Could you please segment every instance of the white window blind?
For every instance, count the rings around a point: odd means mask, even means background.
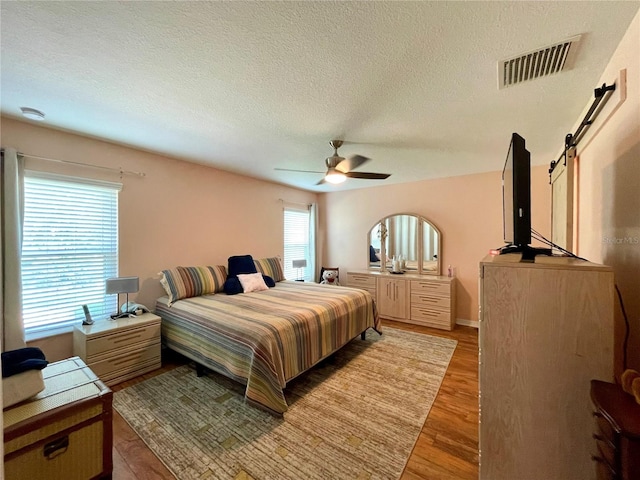
[[[289,280],[294,280],[300,277],[305,280],[309,281],[313,280],[311,276],[310,237],[310,212],[307,210],[300,210],[285,208],[284,211],[284,270],[285,278]],[[307,266],[302,269],[293,268],[292,264],[293,260],[306,260]]]
[[[68,326],[84,318],[82,305],[87,304],[93,319],[105,318],[117,308],[114,296],[105,294],[105,278],[118,276],[118,198],[119,184],[26,172],[24,186],[24,214],[22,256],[23,318],[26,334]]]

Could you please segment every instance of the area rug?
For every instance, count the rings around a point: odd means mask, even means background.
[[[312,480],[341,479],[397,479],[401,474],[436,396],[456,345],[454,340],[389,328],[385,328],[382,336],[369,330],[365,341],[355,339],[338,352],[290,383],[285,392],[290,409],[280,418],[244,402],[242,386],[214,372],[199,378],[190,366],[182,366],[115,393],[114,407],[158,457],[179,480],[198,479]]]

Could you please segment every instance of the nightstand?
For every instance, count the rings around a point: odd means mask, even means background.
[[[591,399],[595,408],[594,415],[596,422],[596,431],[593,435],[596,442],[596,453],[592,458],[596,462],[597,480],[611,479],[618,480],[632,480],[640,478],[640,406],[631,395],[625,393],[619,385],[596,380],[591,380]]]
[[[110,386],[135,377],[161,367],[161,318],[153,313],[146,313],[139,316],[114,320],[99,321],[91,325],[76,325],[74,329],[74,355],[79,356],[104,383]]]

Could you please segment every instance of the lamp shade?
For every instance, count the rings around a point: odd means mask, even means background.
[[[292,268],[305,268],[307,265],[306,259],[302,259],[298,260],[292,260]]]
[[[139,277],[117,277],[115,278],[110,278],[106,280],[105,294],[132,293],[138,292],[139,288]]]

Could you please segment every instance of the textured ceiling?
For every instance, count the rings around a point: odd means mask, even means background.
[[[19,118],[21,105],[36,108],[47,113],[43,125],[83,134],[256,177],[317,191],[362,187],[502,169],[511,131],[525,136],[534,164],[548,164],[560,151],[565,136],[589,102],[601,74],[640,5],[636,2],[73,2],[2,2],[1,7],[1,113]],[[501,90],[497,88],[497,61],[576,35],[583,34],[574,68],[563,73]],[[393,174],[385,182],[351,179],[341,186],[314,186],[323,174],[281,172],[274,167],[323,171],[331,138],[344,139],[341,156],[357,153],[373,159],[359,170]]]

